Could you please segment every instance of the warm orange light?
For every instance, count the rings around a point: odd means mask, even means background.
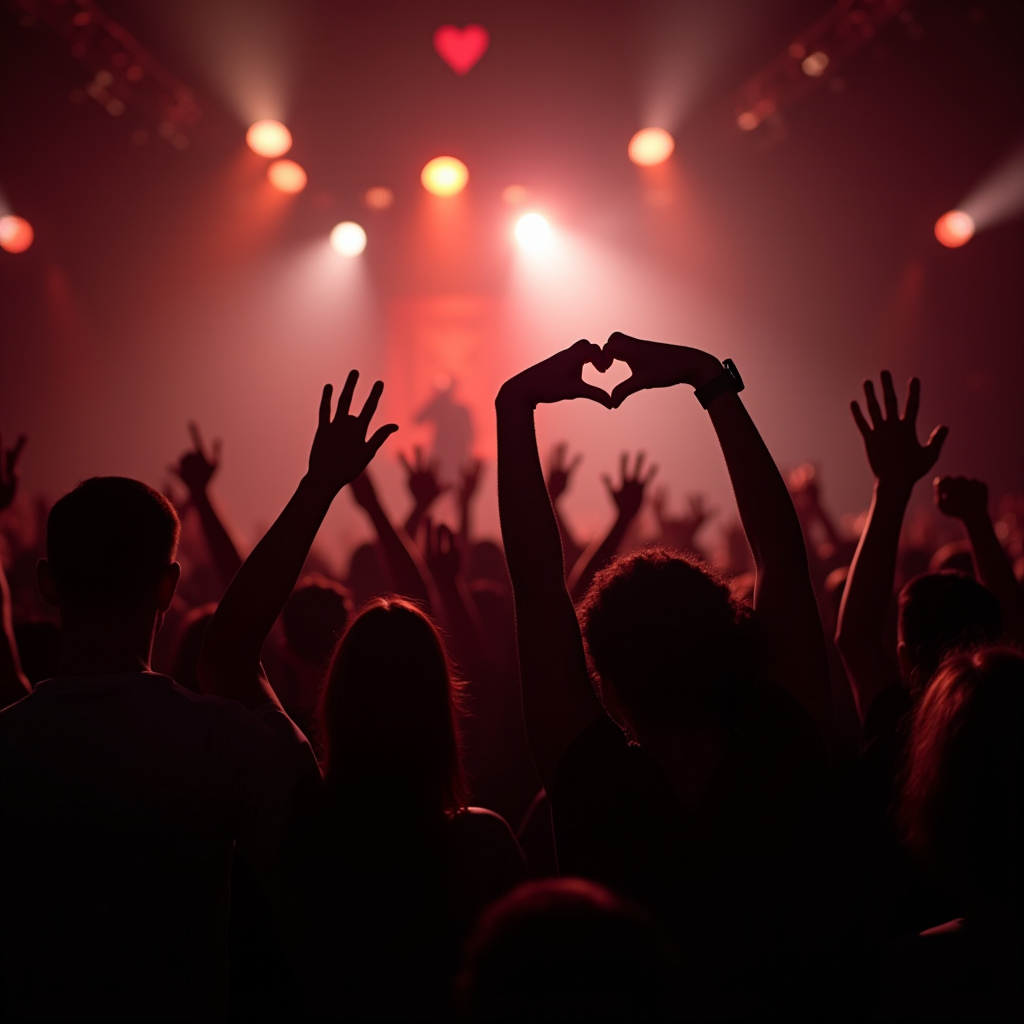
[[[538,251],[546,248],[550,241],[551,232],[546,219],[538,213],[529,213],[520,218],[515,229],[516,238],[520,245],[529,250]]]
[[[370,188],[364,193],[363,200],[365,206],[370,209],[379,211],[390,208],[393,203],[394,197],[391,189],[383,186],[376,186]]]
[[[510,185],[503,189],[502,194],[502,199],[505,204],[512,206],[520,205],[527,201],[528,195],[527,189],[521,185],[515,184]]]
[[[273,120],[262,120],[251,125],[246,134],[247,145],[258,155],[270,158],[280,157],[290,149],[292,144],[292,138],[288,129],[282,124]]]
[[[801,65],[802,69],[807,76],[812,77],[818,77],[822,76],[829,65],[829,58],[827,54],[822,51],[815,51],[803,59]]]
[[[644,128],[635,134],[630,141],[628,149],[629,158],[636,164],[640,166],[655,166],[667,160],[674,150],[675,144],[674,140],[670,133],[663,128]]]
[[[31,246],[34,239],[34,231],[29,222],[23,218],[13,215],[6,215],[0,218],[0,248],[11,253],[20,253],[25,251]]]
[[[946,247],[953,248],[962,246],[972,238],[975,232],[975,224],[973,218],[964,211],[954,210],[946,213],[936,221],[934,230],[937,240]]]
[[[442,156],[433,159],[426,164],[421,173],[421,181],[425,189],[432,194],[440,196],[452,196],[462,191],[468,181],[469,174],[467,166],[456,158],[448,156]]]
[[[330,234],[330,245],[339,255],[350,258],[357,256],[365,250],[367,242],[367,236],[365,231],[358,223],[346,221],[335,225]]]
[[[303,168],[295,162],[290,160],[276,160],[268,167],[267,174],[268,179],[273,186],[283,192],[290,194],[295,194],[301,192],[307,184],[307,175]]]

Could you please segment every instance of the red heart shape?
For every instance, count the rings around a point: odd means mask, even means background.
[[[479,24],[470,24],[461,29],[454,25],[444,25],[436,30],[433,37],[433,44],[436,52],[457,75],[464,76],[479,61],[489,47],[489,32]]]

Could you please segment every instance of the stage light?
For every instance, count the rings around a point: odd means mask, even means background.
[[[303,168],[295,162],[290,160],[276,160],[267,168],[267,177],[271,184],[280,191],[290,194],[300,193],[305,187],[307,182],[307,175]]]
[[[452,196],[462,191],[468,180],[469,174],[466,165],[454,157],[442,156],[433,159],[426,164],[421,173],[421,181],[425,189],[432,194],[440,196]]]
[[[357,256],[365,250],[367,242],[367,236],[365,231],[358,223],[346,221],[335,225],[330,234],[330,245],[339,255],[350,258]]]
[[[515,231],[517,240],[524,248],[535,251],[545,248],[550,240],[550,228],[544,217],[536,213],[529,213],[520,218],[517,223]]]
[[[528,193],[525,187],[521,185],[511,185],[502,190],[502,200],[507,205],[514,206],[521,205],[528,199]]]
[[[380,186],[369,188],[364,194],[363,199],[364,205],[369,209],[378,211],[388,209],[393,203],[394,198],[392,190],[386,187]]]
[[[262,120],[251,125],[246,134],[247,145],[258,155],[270,158],[274,158],[282,156],[292,147],[292,138],[288,129],[282,124],[273,120]]]
[[[951,248],[961,247],[972,238],[975,232],[975,224],[973,218],[964,211],[954,210],[946,213],[936,221],[934,232],[937,239],[942,245]]]
[[[628,156],[635,164],[646,167],[659,165],[667,160],[674,150],[675,144],[673,137],[662,128],[645,128],[635,134],[630,141],[628,148]]]
[[[815,51],[803,59],[801,66],[804,73],[810,77],[820,77],[828,67],[829,61],[828,55],[821,51]]]
[[[21,217],[13,215],[0,216],[0,248],[11,253],[21,253],[25,251],[31,246],[34,239],[34,230],[28,221]]]

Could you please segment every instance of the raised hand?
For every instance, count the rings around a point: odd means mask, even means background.
[[[422,514],[441,494],[450,489],[450,484],[441,485],[437,477],[439,465],[437,459],[425,460],[421,446],[414,446],[414,460],[411,464],[403,453],[399,453],[399,458],[407,474],[407,486],[414,499],[417,508]]]
[[[669,387],[681,384],[688,384],[696,388],[710,380],[723,370],[718,359],[698,349],[643,340],[615,332],[610,336],[603,349],[606,356],[625,362],[633,373],[628,379],[616,385],[611,394],[612,408],[617,408],[629,395],[644,389]]]
[[[682,550],[692,549],[695,535],[705,522],[717,514],[718,510],[706,508],[702,494],[690,495],[687,500],[688,513],[674,519],[667,514],[667,490],[663,487],[654,495],[653,506],[664,540],[668,543]]]
[[[920,399],[920,381],[916,378],[910,378],[903,418],[899,416],[898,403],[890,373],[883,369],[881,376],[885,413],[884,417],[875,392],[873,382],[869,380],[864,383],[865,399],[871,423],[866,420],[857,401],[850,403],[855,422],[864,440],[866,453],[872,470],[878,481],[910,488],[935,465],[949,430],[946,426],[937,426],[923,446],[917,441],[916,424]]]
[[[386,424],[377,429],[367,441],[366,434],[383,390],[383,382],[375,382],[361,412],[354,416],[349,413],[359,373],[354,369],[349,374],[338,400],[335,416],[331,419],[332,386],[328,383],[324,387],[320,404],[318,425],[310,453],[307,479],[330,498],[361,474],[389,435],[398,430],[397,424]]]
[[[0,510],[7,508],[13,501],[16,495],[19,478],[17,468],[21,454],[27,439],[25,435],[20,435],[12,448],[4,449],[1,436],[0,440]]]
[[[604,475],[602,479],[618,509],[620,519],[626,520],[634,518],[639,512],[642,506],[645,489],[657,472],[657,465],[652,465],[645,476],[641,475],[646,453],[640,451],[636,457],[632,477],[628,472],[628,453],[622,453],[620,466],[621,484],[617,489],[608,475]]]
[[[934,478],[934,490],[935,504],[945,515],[967,522],[988,518],[988,487],[983,481],[962,477],[948,477]]]
[[[458,577],[461,567],[461,556],[453,534],[446,524],[434,524],[428,517],[425,521],[426,548],[425,555],[427,566],[435,582],[440,586],[453,583]]]
[[[583,458],[582,453],[577,453],[570,462],[566,462],[568,447],[567,443],[561,442],[554,447],[548,469],[546,483],[548,493],[552,502],[556,501],[568,488],[572,475],[581,463]]]
[[[210,455],[206,452],[196,423],[190,422],[188,426],[194,448],[181,456],[177,465],[172,464],[169,469],[184,482],[193,496],[205,490],[209,482],[220,466],[221,440],[214,440]]]
[[[582,368],[589,363],[603,373],[611,364],[612,357],[602,352],[601,348],[585,340],[580,340],[570,347],[529,368],[507,381],[500,390],[498,400],[512,400],[526,403],[533,407],[541,403],[552,403],[578,398],[587,398],[608,408],[612,408],[612,398],[607,392],[582,380]]]

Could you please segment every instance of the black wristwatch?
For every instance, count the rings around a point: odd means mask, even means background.
[[[711,401],[727,391],[737,393],[744,390],[745,385],[733,361],[727,358],[723,362],[723,370],[708,382],[695,389],[695,395],[706,410]]]

